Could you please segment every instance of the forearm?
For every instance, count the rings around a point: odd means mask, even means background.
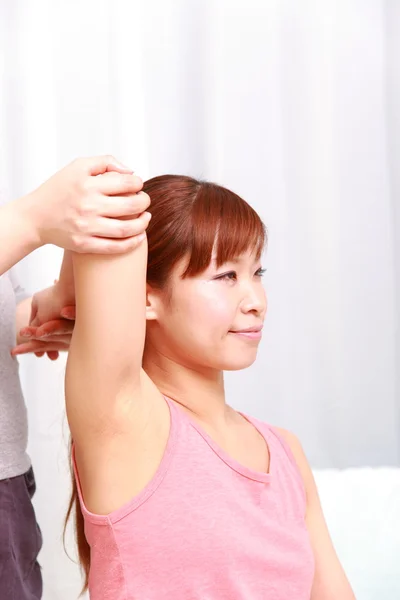
[[[29,195],[13,201],[0,208],[0,276],[8,270],[31,252],[41,246],[40,236],[35,221],[35,195]]]
[[[32,298],[28,298],[18,303],[16,311],[16,345],[26,342],[26,338],[22,338],[19,333],[21,329],[29,325],[31,310],[31,306]]]

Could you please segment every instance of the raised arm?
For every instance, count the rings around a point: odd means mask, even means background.
[[[81,445],[87,435],[102,432],[112,425],[114,417],[118,420],[129,403],[138,392],[145,335],[146,278],[147,240],[143,241],[136,249],[120,257],[110,257],[91,255],[73,255],[75,285],[76,319],[67,368],[66,383],[66,395],[69,424],[76,444]]]
[[[91,511],[103,514],[119,507],[145,485],[156,468],[162,452],[162,441],[168,433],[166,421],[154,407],[164,405],[157,390],[142,369],[142,363],[146,326],[146,293],[147,239],[132,251],[117,257],[73,254],[76,308],[76,321],[69,354],[66,376],[66,400],[67,414],[75,449],[75,455],[86,504]],[[143,194],[143,201],[148,203],[147,196]]]

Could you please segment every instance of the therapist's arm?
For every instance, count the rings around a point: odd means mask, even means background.
[[[58,172],[36,190],[29,194],[0,207],[0,275],[7,271],[34,250],[45,244],[53,244],[76,252],[114,254],[126,252],[137,246],[137,235],[145,231],[146,224],[139,215],[136,193],[143,187],[140,178],[134,175],[112,157],[105,156],[95,158],[78,159]]]
[[[31,297],[21,301],[17,306],[16,311],[16,333],[17,331],[16,339],[16,343],[20,344],[27,340],[21,336],[19,332],[23,328],[30,324],[29,323],[31,311],[31,305],[32,299]]]
[[[34,202],[32,197],[28,196],[14,201],[4,206],[0,207],[0,275],[7,271],[13,266],[30,253],[42,245],[40,241],[39,231],[35,226],[34,216]]]

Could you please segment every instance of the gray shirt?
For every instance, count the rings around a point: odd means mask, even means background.
[[[19,378],[19,365],[16,358],[11,357],[10,350],[15,346],[16,336],[16,325],[15,320],[17,304],[27,296],[19,285],[16,277],[15,270],[11,269],[10,271],[0,276],[0,480],[26,473],[30,466],[30,460],[26,452],[28,434],[27,413]]]

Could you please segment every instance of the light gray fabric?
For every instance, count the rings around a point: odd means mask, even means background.
[[[27,471],[30,466],[30,460],[26,452],[28,432],[27,413],[20,383],[18,360],[10,356],[10,350],[15,344],[16,337],[15,324],[16,305],[27,296],[18,283],[15,272],[12,270],[0,276],[0,480],[19,475]]]

